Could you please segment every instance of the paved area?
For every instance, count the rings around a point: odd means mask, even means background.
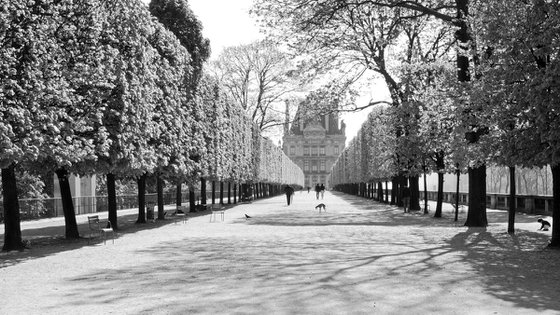
[[[466,213],[461,214],[459,222],[454,222],[449,206],[442,220],[418,213],[404,214],[402,209],[353,196],[327,192],[323,200],[317,201],[313,193],[296,192],[292,206],[286,206],[284,195],[228,208],[223,222],[210,222],[208,212],[194,214],[186,224],[163,221],[141,225],[134,224],[135,211],[121,211],[119,220],[122,230],[114,244],[98,242],[90,244],[85,240],[71,242],[60,240],[63,230],[61,218],[23,223],[23,237],[36,239],[30,251],[3,253],[0,257],[0,294],[3,298],[0,314],[338,314],[560,314],[560,274],[557,270],[558,251],[543,249],[550,234],[539,232],[535,216],[518,215],[516,236],[505,234],[507,215],[501,211],[489,211],[490,225],[487,229],[462,227]],[[326,203],[327,213],[321,213],[313,208],[320,202]],[[77,219],[85,223],[85,216]]]

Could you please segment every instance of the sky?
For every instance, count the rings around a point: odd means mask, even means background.
[[[249,14],[249,10],[253,0],[188,0],[191,9],[201,22],[203,26],[203,35],[210,40],[211,50],[211,59],[215,59],[224,47],[250,43],[263,37],[255,21]],[[369,111],[363,111],[355,113],[342,113],[341,118],[346,122],[346,129],[347,143],[357,134]],[[384,98],[384,96],[378,96],[375,94],[385,94],[384,90],[374,89],[371,91],[366,91],[361,98],[357,100],[358,105],[366,104],[372,98]],[[147,4],[151,0],[142,0]]]

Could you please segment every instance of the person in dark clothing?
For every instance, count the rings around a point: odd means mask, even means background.
[[[284,190],[285,193],[287,198],[287,205],[289,205],[291,204],[291,200],[294,193],[294,189],[289,185],[287,185]]]
[[[547,231],[548,231],[551,226],[551,224],[547,221],[540,218],[537,220],[540,224],[541,222],[541,228],[538,230]]]
[[[325,188],[324,184],[321,184],[320,187],[320,191],[321,199],[323,199],[325,190]]]
[[[319,197],[319,196],[321,189],[319,184],[316,184],[315,188],[316,194],[316,198],[318,201]]]
[[[411,191],[410,193],[410,188],[405,184],[402,190],[402,194],[404,211],[405,213],[410,211],[409,206],[410,208],[410,197]]]

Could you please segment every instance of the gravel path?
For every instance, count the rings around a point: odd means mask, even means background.
[[[435,219],[428,215],[402,213],[402,209],[353,196],[329,192],[325,193],[326,214],[313,209],[318,202],[313,194],[296,192],[292,206],[286,206],[283,196],[238,205],[227,210],[224,222],[209,222],[209,213],[196,214],[185,223],[160,222],[134,225],[135,211],[119,212],[122,231],[115,242],[89,244],[86,240],[70,242],[47,236],[63,233],[63,220],[55,219],[27,222],[22,225],[24,238],[32,239],[32,250],[0,254],[0,314],[560,314],[560,272],[558,266],[560,251],[544,249],[551,232],[538,232],[537,216],[517,215],[516,236],[506,234],[507,214],[502,211],[488,211],[490,225],[487,229],[462,227],[466,213],[462,213],[458,224],[452,221],[452,214],[447,210],[443,219]],[[77,221],[86,222],[82,215]],[[81,225],[82,235],[87,227]]]

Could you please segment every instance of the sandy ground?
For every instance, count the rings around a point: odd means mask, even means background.
[[[560,251],[545,249],[551,232],[538,232],[537,216],[518,214],[515,237],[506,233],[507,214],[502,211],[488,211],[490,225],[487,229],[462,227],[467,213],[461,213],[458,223],[453,222],[449,204],[442,219],[416,213],[404,214],[401,209],[353,196],[327,192],[323,201],[328,211],[320,214],[314,207],[318,202],[313,194],[297,192],[292,206],[286,206],[283,196],[238,205],[227,210],[224,222],[209,222],[210,216],[207,212],[194,214],[185,225],[168,220],[140,225],[134,224],[135,211],[121,211],[119,220],[122,230],[114,243],[61,240],[63,220],[59,218],[22,223],[24,238],[32,240],[31,250],[0,254],[0,314],[560,314],[560,273],[558,267]],[[86,234],[87,225],[80,225],[81,234]],[[78,222],[85,223],[85,216],[79,216]],[[253,217],[246,221],[244,213]]]

